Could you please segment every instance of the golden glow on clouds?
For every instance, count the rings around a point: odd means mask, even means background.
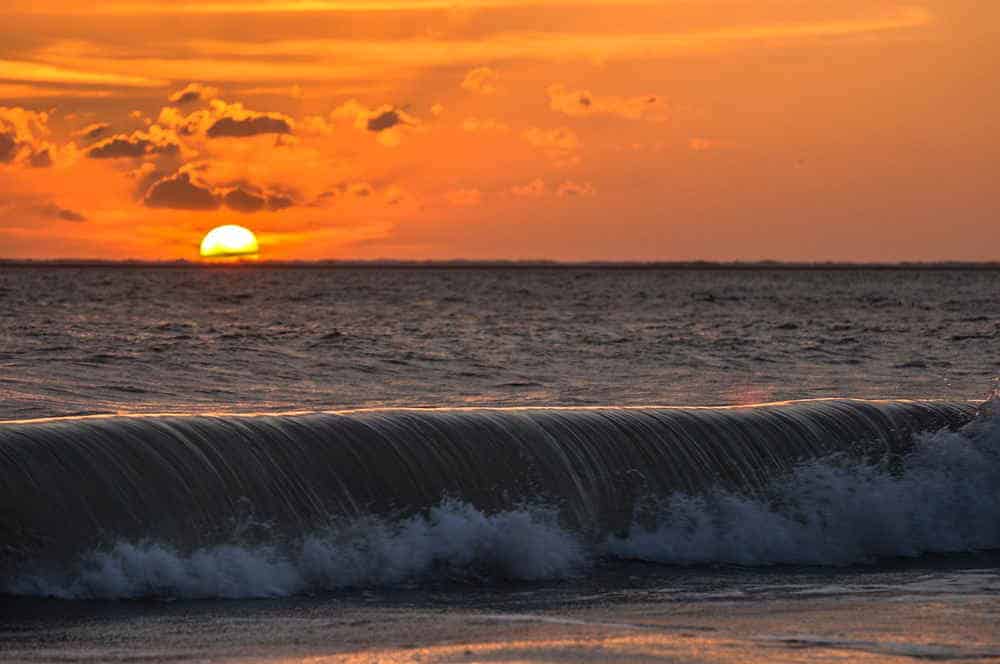
[[[247,14],[402,12],[482,9],[510,7],[530,7],[539,5],[537,0],[429,0],[261,0],[254,2],[239,0],[196,2],[138,2],[125,0],[95,3],[77,2],[53,2],[48,11],[67,14],[141,15],[145,14],[162,15]],[[612,0],[545,0],[549,6],[614,6]],[[32,11],[32,0],[13,0],[12,11]],[[630,5],[658,5],[664,0],[628,0]]]
[[[539,59],[544,60],[662,57],[684,52],[713,50],[728,43],[819,37],[834,37],[917,28],[931,22],[932,16],[927,10],[911,8],[859,19],[775,25],[761,25],[692,32],[648,32],[619,34],[583,33],[521,32],[496,36],[487,41],[454,39],[442,40],[416,38],[400,42],[355,40],[295,40],[264,42],[199,41],[193,44],[198,52],[220,57],[245,56],[297,57],[336,60],[348,57],[373,65],[418,66],[481,62],[485,60]],[[482,85],[476,79],[496,72],[485,67],[469,72],[471,86]],[[496,80],[489,78],[491,87],[496,87]]]
[[[40,63],[10,60],[0,60],[0,79],[8,81],[21,81],[39,83],[59,83],[145,87],[161,87],[169,83],[165,80],[125,74],[110,73],[105,71],[82,71]]]
[[[0,13],[0,133],[0,256],[195,258],[205,226],[252,225],[272,258],[502,258],[619,259],[760,258],[890,260],[909,258],[986,258],[1000,240],[991,174],[1000,155],[999,47],[988,28],[1000,22],[1000,6],[967,0],[843,0],[839,3],[726,0],[568,0],[228,1],[49,0],[42,14],[36,1],[8,0]],[[940,219],[963,220],[962,233],[943,229]]]

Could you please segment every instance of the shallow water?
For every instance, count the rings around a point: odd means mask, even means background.
[[[0,641],[5,661],[44,662],[221,662],[546,662],[561,661],[674,662],[747,661],[751,662],[854,661],[999,661],[1000,577],[997,557],[980,555],[909,562],[883,561],[880,565],[849,568],[780,567],[759,569],[725,566],[675,568],[635,564],[606,565],[599,575],[560,581],[507,583],[501,586],[464,583],[342,593],[275,600],[76,602],[0,599]]]

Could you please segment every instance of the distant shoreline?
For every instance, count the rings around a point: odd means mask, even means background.
[[[544,269],[655,270],[936,270],[1000,270],[1000,261],[988,262],[943,261],[933,262],[805,262],[761,261],[620,261],[474,260],[344,260],[209,262],[179,260],[161,261],[74,259],[0,259],[0,268],[54,268],[183,269],[188,268],[223,269],[265,268],[270,269]]]

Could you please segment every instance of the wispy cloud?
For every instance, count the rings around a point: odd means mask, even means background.
[[[772,42],[782,45],[792,41],[903,31],[929,25],[934,18],[928,10],[918,7],[904,7],[853,18],[731,26],[708,30],[626,33],[512,31],[482,39],[416,38],[388,40],[382,39],[214,40],[194,39],[132,47],[127,57],[110,53],[101,42],[53,43],[32,53],[36,62],[0,60],[0,80],[132,86],[165,86],[168,80],[187,80],[194,74],[211,74],[213,80],[264,84],[268,82],[392,79],[409,76],[409,72],[427,67],[478,66],[485,62],[603,62],[662,59],[695,53],[708,53]],[[136,71],[147,72],[146,76],[135,76]]]
[[[124,0],[96,3],[81,7],[80,3],[65,0],[50,3],[46,10],[54,14],[125,15],[230,14],[358,13],[453,11],[497,8],[538,7],[540,0],[439,0],[259,0],[255,2],[244,0],[218,0],[206,2],[183,1],[179,2]],[[616,0],[545,0],[545,4],[551,6],[620,6]],[[30,0],[10,0],[8,11],[23,12],[37,11],[37,4]],[[662,0],[629,0],[630,5],[637,6],[662,4]]]
[[[52,64],[13,60],[0,60],[0,80],[12,81],[79,84],[124,86],[131,87],[160,87],[169,84],[165,80],[134,75],[101,68],[84,70]]]

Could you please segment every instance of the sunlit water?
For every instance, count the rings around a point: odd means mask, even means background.
[[[1000,426],[994,416],[960,404],[984,397],[1000,367],[1000,273],[989,271],[827,271],[224,269],[0,269],[0,420],[96,413],[311,411],[360,407],[711,405],[808,398],[944,399],[955,403],[954,431],[929,431],[890,455],[857,457],[845,435],[894,425],[862,418],[841,430],[825,411],[857,417],[855,404],[802,406],[794,417],[828,437],[832,454],[799,451],[732,462],[767,481],[744,484],[715,473],[726,464],[700,455],[744,449],[745,424],[685,423],[691,442],[683,491],[658,496],[635,489],[636,522],[585,535],[538,478],[559,478],[557,465],[494,502],[447,480],[448,467],[474,467],[475,446],[534,440],[501,413],[481,415],[499,423],[474,441],[461,438],[479,415],[369,415],[388,445],[412,450],[410,432],[435,430],[434,459],[379,464],[381,492],[398,495],[391,482],[404,480],[424,503],[353,516],[296,534],[288,525],[262,522],[249,489],[224,512],[225,538],[192,544],[168,539],[160,526],[209,519],[213,504],[195,513],[163,492],[204,480],[170,445],[204,451],[245,443],[260,467],[225,480],[260,476],[269,496],[290,496],[297,480],[282,473],[314,458],[295,432],[320,435],[297,420],[241,426],[238,420],[112,420],[107,423],[0,424],[0,561],[7,560],[0,598],[0,661],[647,661],[1000,660]],[[559,462],[598,487],[602,470],[647,488],[654,468],[616,468],[613,456]],[[66,504],[66,528],[35,533],[23,497]],[[71,564],[47,561],[58,537],[88,529],[97,545]],[[593,449],[602,429],[569,412],[550,416],[575,432],[559,449]],[[607,411],[624,437],[652,435],[638,413]],[[73,461],[131,445],[149,441],[149,451],[96,465]],[[86,500],[89,473],[129,485]],[[112,533],[114,523],[150,524],[147,538]],[[280,459],[283,450],[301,455],[290,465]],[[222,457],[204,467],[227,473]],[[163,482],[166,467],[186,469]],[[440,497],[425,488],[452,486]]]

